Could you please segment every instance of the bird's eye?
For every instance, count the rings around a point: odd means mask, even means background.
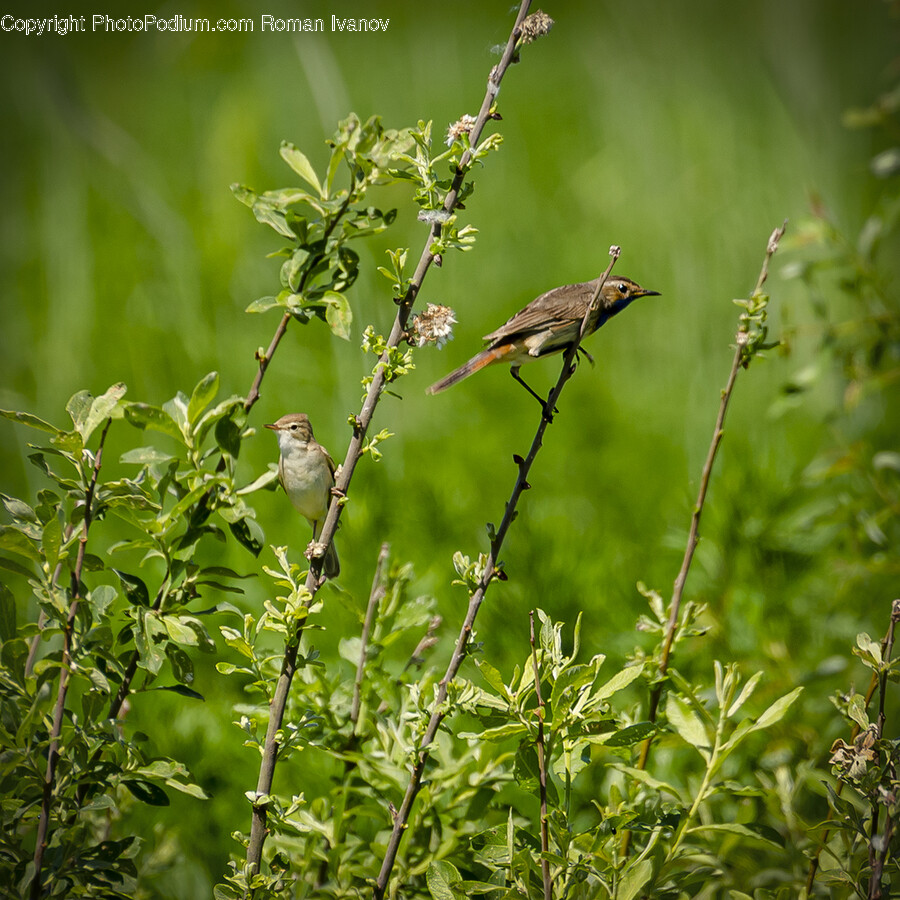
[[[626,294],[628,290],[627,285],[623,282],[618,284],[618,288],[621,293]]]

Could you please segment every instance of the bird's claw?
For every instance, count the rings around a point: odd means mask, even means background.
[[[592,355],[585,349],[584,349],[580,344],[577,350],[576,357],[579,355],[584,355],[593,368],[595,365],[595,361]]]

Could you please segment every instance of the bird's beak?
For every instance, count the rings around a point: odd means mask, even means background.
[[[661,296],[660,292],[652,290],[644,290],[638,297],[653,296]]]
[[[273,423],[266,423],[263,427],[273,430],[278,430],[278,425]]]

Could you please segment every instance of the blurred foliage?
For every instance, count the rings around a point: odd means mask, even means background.
[[[832,741],[849,733],[827,698],[868,677],[846,652],[858,632],[882,633],[898,575],[898,230],[896,5],[882,0],[720,3],[698,0],[689,7],[638,0],[628,4],[565,4],[550,37],[508,76],[500,95],[504,151],[459,215],[480,232],[475,253],[455,254],[430,275],[420,302],[446,303],[457,311],[456,339],[443,353],[422,352],[375,422],[394,433],[378,466],[364,465],[342,522],[341,547],[356,547],[337,591],[328,590],[315,646],[329,660],[357,630],[379,542],[390,539],[397,558],[412,560],[414,594],[434,595],[446,623],[434,654],[448,654],[462,599],[448,588],[454,552],[485,549],[484,522],[498,519],[516,471],[510,463],[536,425],[534,403],[496,368],[434,399],[423,388],[474,352],[482,336],[543,289],[597,275],[611,242],[624,247],[618,270],[663,293],[634,307],[590,340],[597,368],[582,367],[566,391],[503,554],[508,583],[495,586],[479,617],[477,639],[498,671],[526,655],[529,607],[541,606],[554,620],[581,621],[581,646],[621,660],[646,638],[633,630],[645,603],[635,584],[668,585],[677,572],[710,429],[731,353],[734,297],[748,293],[765,236],[786,217],[789,232],[772,272],[769,333],[784,345],[738,384],[686,595],[705,604],[704,637],[683,642],[675,665],[687,680],[707,679],[714,659],[740,662],[744,674],[764,670],[757,713],[801,684],[807,688],[766,742],[745,750],[767,795],[734,806],[740,817],[780,820],[800,878],[808,826],[826,813],[820,773]],[[155,409],[215,370],[224,396],[245,394],[257,369],[254,353],[271,338],[271,318],[242,312],[277,280],[278,239],[251,224],[227,186],[276,183],[284,172],[274,148],[289,140],[322,172],[326,138],[351,109],[387,124],[455,121],[481,97],[494,43],[506,39],[506,8],[465,1],[449,10],[353,0],[340,13],[391,17],[386,34],[96,34],[32,37],[0,32],[3,183],[0,188],[0,295],[3,299],[1,406],[56,421],[76,387],[123,383]],[[174,795],[165,809],[122,800],[111,827],[144,834],[142,895],[180,897],[209,894],[250,811],[241,793],[255,782],[254,760],[236,744],[232,707],[243,695],[205,656],[192,656],[192,686],[207,699],[201,706],[164,691],[141,694],[128,720],[152,738],[149,755],[184,760],[209,801]],[[390,238],[359,242],[351,291],[352,341],[336,341],[317,323],[289,330],[251,425],[303,409],[338,460],[368,363],[356,349],[366,326],[384,334],[395,312],[380,274],[389,246],[420,246],[425,231],[402,185],[381,206],[399,209]],[[47,487],[15,425],[0,421],[3,494],[26,498]],[[283,794],[324,798],[341,765],[326,751],[309,747],[301,768],[285,767]],[[280,495],[260,493],[253,518],[271,545],[306,539]],[[271,440],[244,439],[233,477],[245,485],[265,473],[277,453]],[[210,541],[192,562],[243,573],[250,557],[239,548]],[[104,476],[113,483],[134,475],[118,429],[109,431]],[[235,1],[216,9],[196,0],[168,14],[258,16],[255,5]],[[610,790],[608,773],[584,772],[577,807]],[[737,846],[732,859],[736,879],[759,872],[758,857]],[[689,751],[665,748],[671,781],[690,772]],[[262,610],[267,588],[243,581],[242,610]],[[400,631],[396,658],[408,659],[419,636]],[[12,15],[54,15],[41,4],[13,4]],[[552,360],[534,367],[539,388],[557,375]],[[533,811],[533,799],[508,788],[502,800]],[[20,623],[37,618],[34,598],[17,605]],[[313,1],[309,16],[337,12]]]

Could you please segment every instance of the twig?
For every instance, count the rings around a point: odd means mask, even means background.
[[[550,875],[549,852],[549,832],[547,802],[547,772],[544,739],[545,704],[541,693],[540,674],[537,656],[534,627],[534,613],[532,609],[529,614],[531,652],[536,694],[538,705],[536,712],[538,727],[536,742],[536,749],[538,760],[541,828],[541,865],[543,882],[544,900],[552,900],[552,884]]]
[[[360,698],[369,639],[378,606],[385,594],[384,566],[387,560],[390,548],[389,543],[383,543],[381,547],[377,562],[361,636],[360,654],[356,674],[350,718],[353,738],[356,738],[360,707]]]
[[[698,496],[692,514],[688,539],[681,567],[675,580],[659,667],[659,680],[651,691],[648,712],[649,722],[656,722],[670,657],[678,629],[679,614],[685,586],[696,548],[700,540],[699,529],[715,459],[724,434],[724,424],[727,410],[744,357],[744,350],[739,333],[727,382],[722,394],[711,441],[702,471]],[[769,263],[785,230],[786,224],[775,229],[769,239],[754,294],[759,293],[768,277]],[[646,770],[652,743],[652,736],[644,740],[637,765],[638,770]],[[627,855],[632,833],[626,829],[622,841],[622,855]]]
[[[335,486],[337,496],[346,496],[357,464],[362,455],[365,438],[387,380],[386,369],[390,350],[399,346],[406,333],[406,325],[411,310],[434,256],[430,249],[432,244],[440,235],[440,223],[435,222],[430,230],[406,295],[401,299],[387,343],[387,348],[375,370],[360,412],[354,419],[353,434]],[[271,790],[278,749],[277,735],[281,727],[291,683],[294,675],[302,630],[302,625],[287,643],[280,673],[270,705],[269,718],[256,794],[260,798],[266,798]],[[501,81],[514,56],[521,23],[528,11],[530,0],[523,0],[502,60],[492,69],[485,97],[469,138],[472,147],[476,146],[489,117]],[[247,855],[248,871],[259,871],[266,834],[266,810],[264,801],[254,805]],[[468,149],[462,156],[444,203],[445,212],[452,212],[456,207],[472,154]],[[330,506],[318,540],[326,546],[333,540],[343,507],[342,503],[334,502]],[[322,582],[321,573],[324,557],[313,557],[305,585],[311,602]]]
[[[33,873],[30,892],[32,900],[38,900],[42,892],[42,867],[44,855],[48,845],[49,818],[55,784],[56,769],[59,757],[59,743],[71,670],[71,653],[75,620],[81,600],[81,581],[88,537],[93,515],[92,505],[101,465],[105,441],[112,419],[107,419],[101,434],[89,484],[85,494],[83,523],[76,560],[71,579],[72,598],[63,635],[63,648],[57,696],[50,736],[47,764],[33,860]]]
[[[556,384],[550,393],[528,455],[523,459],[517,455],[513,456],[519,470],[510,499],[507,503],[503,518],[493,538],[482,575],[473,593],[447,670],[439,685],[429,722],[420,743],[408,786],[400,808],[394,818],[394,826],[386,849],[384,862],[373,892],[374,900],[382,900],[414,800],[419,790],[429,755],[429,749],[446,714],[445,706],[449,685],[454,679],[466,656],[467,647],[478,611],[491,582],[498,575],[497,564],[498,556],[507,532],[516,514],[516,507],[522,493],[530,487],[527,478],[534,460],[542,445],[543,435],[550,421],[546,411],[554,409],[564,386],[574,372],[577,353],[583,335],[581,334],[565,353],[560,375]],[[598,296],[618,256],[618,246],[610,249],[612,259],[599,281]]]

